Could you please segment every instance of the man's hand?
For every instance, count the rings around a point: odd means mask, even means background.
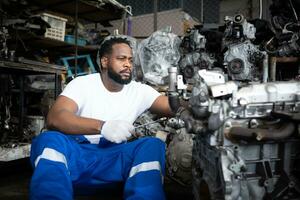
[[[101,132],[101,136],[102,134],[104,138],[112,142],[116,143],[120,143],[128,140],[134,132],[134,126],[128,122],[127,121],[117,120],[113,120],[111,121],[107,121],[103,124]]]

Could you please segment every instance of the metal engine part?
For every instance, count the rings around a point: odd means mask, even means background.
[[[151,112],[146,112],[144,113],[138,117],[138,119],[134,122],[134,126],[137,127],[135,131],[137,132],[139,136],[156,136],[157,132],[160,131],[164,130],[164,128],[161,124],[157,122],[156,124],[155,119],[156,116],[150,113]]]
[[[186,131],[194,136],[192,158],[192,182],[195,200],[203,199],[203,186],[208,188],[211,199],[241,200],[286,199],[299,199],[300,193],[300,179],[299,175],[300,155],[300,137],[300,128],[299,124],[300,118],[300,83],[295,81],[283,82],[268,82],[268,55],[251,42],[255,37],[255,27],[244,19],[242,15],[237,15],[232,18],[227,18],[223,41],[224,55],[223,62],[227,70],[214,70],[214,68],[200,69],[194,68],[194,73],[187,74],[182,70],[184,78],[192,78],[193,87],[189,99],[189,107],[176,116],[184,122]],[[191,50],[185,59],[181,59],[181,70],[190,65],[195,65],[199,63],[199,52]]]
[[[185,130],[186,129],[180,129],[176,131],[176,134],[172,134],[170,142],[168,145],[166,154],[167,166],[167,175],[173,180],[174,180],[182,185],[186,186],[187,185],[191,185],[192,177],[191,169],[192,159],[193,135],[191,134],[187,134]]]
[[[245,144],[241,143],[228,145],[216,146],[212,146],[202,137],[199,134],[195,140],[194,148],[194,152],[197,156],[194,157],[194,162],[193,177],[199,185],[194,185],[194,190],[196,199],[201,199],[201,193],[199,194],[200,189],[200,184],[204,182],[208,185],[211,199],[230,199],[234,200],[241,199],[264,199],[269,196],[272,199],[298,199],[299,195],[299,169],[296,168],[299,162],[299,150],[297,147],[300,143],[294,140],[288,140],[283,142],[273,143],[250,143]]]
[[[207,42],[205,37],[201,34],[200,33],[198,29],[190,29],[190,30],[187,34],[183,39],[182,44],[184,50],[188,52],[192,52],[201,50],[205,49],[206,42]]]
[[[168,77],[168,67],[176,66],[180,58],[179,47],[181,41],[177,35],[171,33],[171,28],[167,29],[154,32],[150,37],[142,41],[139,45],[138,49],[140,61],[144,77],[144,80],[152,84],[157,85],[161,85],[165,84]]]
[[[268,54],[252,43],[255,38],[255,27],[246,21],[242,15],[237,15],[232,18],[227,18],[223,44],[224,60],[217,64],[224,64],[226,68],[222,69],[214,67],[215,60],[205,52],[206,40],[198,31],[193,31],[183,40],[182,51],[183,55],[177,66],[175,62],[168,61],[168,65],[164,65],[170,70],[159,69],[160,72],[169,71],[169,83],[168,94],[171,109],[176,112],[176,116],[158,128],[168,132],[167,142],[167,176],[180,184],[193,186],[195,200],[201,200],[203,196],[203,186],[207,186],[211,199],[239,200],[292,199],[299,199],[300,193],[300,151],[298,147],[300,143],[300,83],[295,81],[283,82],[268,82]],[[163,34],[153,41],[155,45],[145,48],[144,59],[141,63],[151,64],[156,63],[163,65],[166,60],[162,60],[155,55],[156,51],[161,55],[174,55],[166,53],[169,45]],[[188,85],[187,89],[179,85],[178,79],[180,72]],[[156,80],[152,78],[152,82],[156,84],[164,82],[165,76],[160,74]],[[143,74],[148,73],[156,77],[152,67],[146,67]],[[179,100],[188,100],[188,106],[183,108]],[[141,124],[151,121],[155,121],[154,116],[145,119]],[[146,134],[155,135],[154,131]],[[150,76],[144,76],[150,80]],[[146,131],[151,130],[148,126]]]
[[[226,16],[225,20],[226,24],[226,29],[224,33],[223,46],[224,49],[227,49],[224,55],[224,65],[227,69],[229,78],[232,80],[245,81],[258,81],[262,80],[262,70],[258,67],[262,67],[262,63],[265,53],[261,51],[250,41],[256,38],[255,37],[256,29],[253,24],[250,23],[240,14],[233,17]]]
[[[179,63],[179,67],[181,70],[185,78],[188,79],[192,78],[195,73],[200,69],[212,69],[214,64],[217,61],[213,58],[205,51],[206,39],[203,35],[201,35],[197,29],[192,29],[190,33],[186,36],[184,38],[182,42],[182,45],[184,49],[187,53],[184,54]]]
[[[136,129],[136,131],[140,137],[149,136],[160,138],[162,140],[167,143],[166,156],[166,176],[172,180],[184,186],[190,186],[192,181],[191,172],[192,155],[193,139],[193,134],[188,134],[185,129],[182,121],[178,121],[174,118],[169,119],[165,126],[157,122],[159,121],[154,119],[157,117],[149,112],[145,112],[134,123],[135,127],[141,127]]]
[[[269,102],[275,102],[273,103],[282,102],[288,103],[289,102],[299,101],[300,99],[300,82],[290,81],[288,82],[271,82],[263,84],[252,84],[246,87],[241,88],[236,94],[236,96],[234,96],[234,103],[238,103],[238,101],[241,105],[250,104]]]
[[[232,44],[228,46],[228,50],[224,53],[224,64],[227,68],[229,77],[233,80],[237,80],[241,81],[245,80],[254,81],[258,81],[262,79],[262,74],[258,72],[262,71],[257,64],[263,60],[264,56],[263,52],[262,52],[255,46],[249,41],[248,40],[242,43]]]
[[[228,200],[249,199],[261,200],[266,198],[275,199],[296,199],[300,196],[299,177],[300,150],[296,147],[300,144],[299,133],[299,124],[300,102],[299,94],[300,88],[299,82],[276,82],[261,84],[254,84],[239,88],[230,86],[227,83],[209,86],[205,82],[205,80],[196,76],[194,77],[199,79],[193,90],[190,105],[192,106],[193,116],[201,119],[204,126],[206,121],[207,127],[205,132],[201,132],[195,135],[193,150],[193,186],[196,199],[201,199],[202,194],[200,187],[207,185],[211,199],[224,199]],[[224,93],[223,99],[216,99],[212,94],[212,89],[219,95],[225,88],[235,88],[230,92]],[[199,96],[201,88],[204,93],[201,100]],[[205,115],[198,116],[203,110],[205,110]]]
[[[224,34],[224,41],[226,46],[229,43],[236,42],[237,40],[241,41],[247,39],[255,39],[255,37],[256,29],[254,25],[250,23],[248,23],[244,16],[240,14],[238,14],[234,16],[226,16],[224,20],[226,25],[226,28]]]

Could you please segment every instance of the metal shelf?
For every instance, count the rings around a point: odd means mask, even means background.
[[[30,43],[31,44],[31,48],[42,49],[40,48],[48,49],[50,54],[54,54],[69,53],[74,53],[77,45],[49,38],[35,36],[27,39],[25,39],[26,43]],[[86,52],[92,53],[97,51],[98,47],[99,46],[93,45],[88,45],[86,46],[77,46],[78,52],[83,53],[88,53]],[[59,48],[59,52],[58,50]]]
[[[98,23],[107,23],[108,21],[122,18],[123,15],[126,10],[126,7],[114,0],[102,0],[98,1],[88,0],[78,0],[78,15],[79,19],[87,22]],[[42,0],[44,1],[36,0],[31,0],[30,3],[31,6],[30,10],[35,13],[47,11],[51,11],[64,14],[66,16],[76,16],[76,1],[72,0]]]
[[[19,73],[26,74],[37,74],[33,72],[41,73],[56,74],[58,75],[64,73],[66,70],[67,69],[63,66],[54,65],[40,62],[19,58],[19,61],[6,61],[0,60],[0,70],[9,72],[17,70]]]
[[[30,150],[31,144],[25,144],[23,145],[21,147],[21,145],[14,147],[9,148],[0,146],[0,162],[6,162],[14,160],[16,160],[24,158],[29,157],[30,153]]]

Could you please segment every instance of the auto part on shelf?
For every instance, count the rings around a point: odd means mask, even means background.
[[[229,78],[232,80],[245,81],[259,81],[263,79],[263,73],[267,74],[268,70],[267,55],[256,46],[252,42],[255,38],[256,29],[253,24],[247,22],[243,15],[238,14],[233,17],[228,16],[225,18],[226,28],[224,33],[223,46],[224,50],[226,50],[224,54],[224,65],[227,69]],[[266,82],[267,77],[264,77],[264,82]],[[266,63],[262,63],[265,57]]]
[[[171,28],[167,28],[166,30],[160,30],[155,32],[148,38],[142,41],[139,45],[138,49],[140,61],[143,72],[144,80],[154,85],[162,85],[167,83],[168,73],[168,67],[176,66],[180,58],[179,47],[181,41],[177,35],[171,33]]]

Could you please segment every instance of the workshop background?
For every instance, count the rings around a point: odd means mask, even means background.
[[[107,35],[127,35],[134,49],[135,61],[134,78],[152,86],[160,92],[172,98],[180,99],[189,109],[178,108],[176,117],[165,120],[146,112],[136,121],[135,125],[149,124],[139,130],[143,136],[157,137],[166,142],[166,174],[164,184],[167,200],[192,199],[198,200],[209,199],[296,199],[300,199],[300,142],[299,138],[300,100],[300,24],[299,20],[300,8],[300,0],[115,0],[1,0],[0,5],[0,200],[28,199],[28,190],[32,169],[29,163],[30,145],[32,139],[46,129],[45,122],[47,112],[65,85],[75,77],[98,72],[97,49]],[[114,191],[104,191],[92,196],[76,196],[75,199],[121,199],[122,191],[118,189]]]

